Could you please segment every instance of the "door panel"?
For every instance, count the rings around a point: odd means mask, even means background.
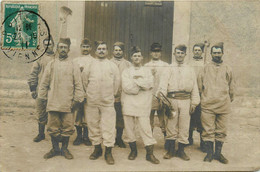
[[[174,6],[173,2],[162,2],[162,6],[149,6],[145,5],[145,2],[111,2],[89,1],[85,3],[85,29],[84,36],[90,38],[94,43],[94,40],[103,40],[107,42],[109,49],[110,54],[112,50],[113,43],[117,41],[125,42],[125,51],[128,59],[129,55],[129,48],[135,45],[140,47],[142,51],[144,58],[144,62],[149,61],[149,55],[150,45],[154,42],[158,42],[162,44],[163,48],[162,54],[162,58],[164,61],[171,62],[172,43],[173,23],[173,10]]]

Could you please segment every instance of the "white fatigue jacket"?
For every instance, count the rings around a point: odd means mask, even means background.
[[[199,74],[200,74],[204,67],[204,59],[203,58],[201,59],[192,58],[189,62],[188,66],[189,65],[192,66],[196,75],[197,79]]]
[[[33,65],[31,69],[31,72],[28,79],[28,83],[31,91],[36,91],[36,90],[40,83],[45,69],[47,65],[50,61],[54,59],[55,54],[50,54],[49,56],[46,52],[46,54],[41,57],[41,58],[34,62],[33,61]]]
[[[176,92],[183,91],[187,92],[191,94],[191,104],[196,106],[200,103],[200,99],[197,82],[197,79],[194,71],[193,68],[186,64],[171,64],[169,68],[166,68],[163,73],[160,82],[158,90],[158,92],[161,91],[165,96],[169,92]]]
[[[78,66],[81,72],[82,73],[85,67],[87,67],[91,62],[92,64],[92,60],[95,58],[93,57],[89,54],[90,55],[87,55],[83,56],[85,55],[76,58],[73,60]],[[84,98],[87,98],[86,92],[83,93],[85,93]],[[81,75],[82,77],[82,74]]]
[[[112,62],[110,60],[106,59],[98,59],[94,58],[91,63],[87,64],[84,68],[82,75],[83,87],[86,93],[87,97],[87,105],[94,106],[114,106],[114,97],[116,94],[118,90],[120,83],[120,76],[118,67]]]
[[[227,64],[223,63],[218,64],[212,61],[211,63],[207,64],[204,68],[204,69],[200,74],[198,79],[198,83],[199,89],[201,93],[201,105],[202,109],[213,111],[213,112],[218,114],[225,113],[230,113],[231,109],[230,108],[230,103],[233,99],[235,87],[234,77],[231,69]]]
[[[145,64],[144,66],[150,69],[154,77],[154,84],[153,93],[154,97],[153,95],[152,105],[152,109],[158,109],[159,107],[159,103],[157,98],[155,97],[159,86],[160,80],[160,79],[165,68],[169,67],[169,64],[161,60],[151,60],[151,61]]]
[[[73,61],[77,64],[78,64],[79,67],[81,72],[83,71],[84,67],[85,66],[89,63],[91,63],[93,59],[93,57],[89,54],[87,55],[83,55],[74,59]]]
[[[153,78],[151,71],[148,68],[144,67],[136,68],[132,66],[132,67],[129,68],[123,71],[122,76],[122,94],[121,99],[123,115],[136,116],[148,116],[150,115],[152,99]]]
[[[77,65],[71,59],[67,58],[63,60],[56,58],[48,64],[43,75],[40,85],[38,94],[38,98],[47,100],[47,107],[46,111],[70,112],[72,107],[72,100],[80,102],[84,101],[84,94],[81,77],[80,70]]]
[[[121,75],[123,71],[133,65],[128,61],[123,58],[114,58],[114,57],[110,59],[112,62],[116,64],[119,70],[120,74],[120,78],[121,80]],[[115,97],[115,102],[121,102],[121,98],[122,88],[121,82],[120,80],[120,85],[117,93]]]

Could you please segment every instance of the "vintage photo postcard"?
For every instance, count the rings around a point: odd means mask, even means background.
[[[65,172],[102,171],[260,171],[260,11],[260,0],[227,0],[153,1],[72,1],[44,0],[28,1],[2,0],[0,12],[1,23],[0,32],[0,172]]]

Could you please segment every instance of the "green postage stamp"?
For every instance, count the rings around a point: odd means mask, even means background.
[[[43,41],[46,37],[50,37],[50,30],[46,21],[42,17],[39,13],[39,4],[35,3],[30,3],[8,2],[3,2],[1,5],[2,23],[1,27],[2,31],[1,38],[1,48],[3,52],[9,59],[14,60],[23,61],[27,63],[33,62],[38,59],[43,55],[44,55],[46,51],[48,46],[43,46]]]
[[[4,15],[3,30],[2,41],[2,48],[5,49],[33,49],[37,48],[38,42],[38,16],[34,14],[38,14],[39,9],[38,4],[4,4]]]

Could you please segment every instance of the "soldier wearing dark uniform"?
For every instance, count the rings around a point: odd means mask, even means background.
[[[44,139],[45,139],[45,133],[44,135],[45,128],[46,123],[47,125],[48,116],[45,105],[40,103],[40,102],[37,97],[38,96],[37,89],[40,83],[45,69],[47,65],[50,61],[54,59],[54,50],[53,52],[54,43],[52,37],[52,36],[49,37],[43,40],[43,44],[46,49],[47,47],[46,53],[38,60],[34,62],[29,77],[28,82],[30,89],[32,98],[37,100],[36,101],[36,111],[38,118],[38,135],[32,140],[35,142],[39,142]]]
[[[39,89],[39,100],[42,102],[47,102],[47,106],[46,110],[48,113],[48,131],[51,137],[52,145],[53,148],[47,153],[44,156],[45,159],[48,159],[58,155],[63,155],[67,159],[73,159],[73,155],[69,152],[68,148],[69,140],[70,136],[74,133],[74,123],[72,111],[76,106],[84,100],[84,94],[82,82],[80,72],[79,66],[72,61],[68,56],[69,49],[70,45],[70,38],[60,38],[59,42],[57,46],[57,50],[59,57],[48,63],[41,81]],[[60,150],[59,144],[60,140],[62,142],[62,146]]]
[[[122,112],[121,99],[121,93],[122,91],[121,82],[119,87],[118,92],[115,97],[115,101],[114,105],[116,113],[116,136],[115,145],[117,145],[122,148],[126,148],[126,147],[122,139],[123,132],[124,126],[124,121]],[[116,42],[113,46],[113,56],[111,59],[111,61],[115,63],[118,67],[120,74],[121,75],[123,71],[131,66],[131,63],[128,61],[124,59],[124,43],[120,42]]]
[[[235,85],[233,73],[231,69],[228,65],[223,62],[222,57],[224,52],[223,43],[219,43],[211,47],[212,62],[206,65],[203,70],[200,74],[198,80],[198,84],[201,96],[201,120],[203,128],[202,137],[205,143],[207,154],[203,161],[211,162],[213,158],[227,165],[228,161],[221,153],[223,144],[225,140],[227,133],[227,119],[231,112],[231,103],[234,98],[234,91]],[[215,141],[215,154],[213,147]]]
[[[202,132],[201,115],[201,108],[200,103],[196,108],[193,114],[191,114],[189,136],[188,141],[189,139],[189,145],[192,145],[193,143],[193,132],[196,128],[200,135],[200,149],[204,152],[205,152],[204,145],[204,143],[201,136]],[[190,62],[190,66],[192,66],[195,72],[197,79],[199,74],[203,69],[204,67],[204,59],[202,56],[204,49],[205,44],[201,43],[198,43],[193,46],[193,53],[194,55]]]

